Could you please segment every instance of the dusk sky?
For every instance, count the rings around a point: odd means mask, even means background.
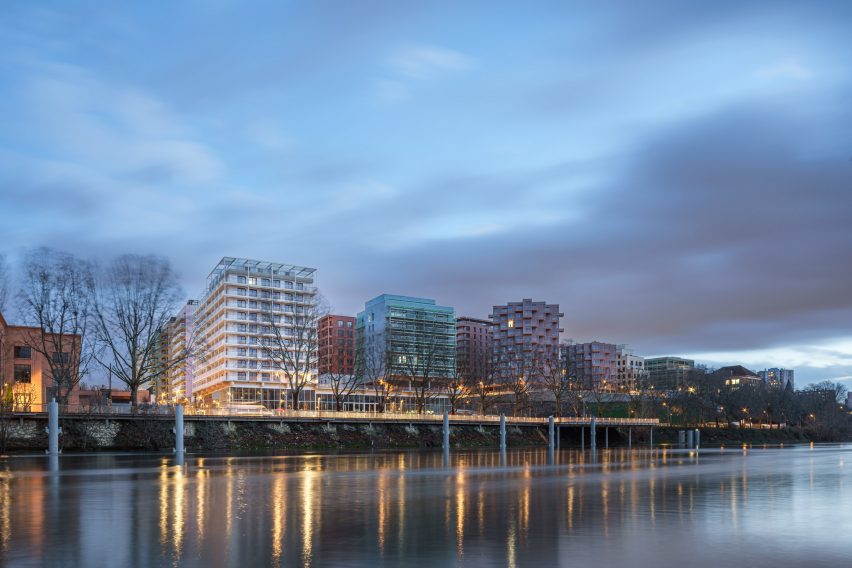
[[[639,355],[688,355],[708,364],[795,367],[798,387],[815,380],[852,377],[852,2],[667,2],[469,2],[289,2],[253,3],[203,0],[182,3],[6,2],[0,9],[0,249],[12,256],[24,247],[47,245],[96,259],[127,252],[163,254],[177,266],[188,296],[197,296],[211,267],[225,254],[316,267],[319,285],[337,313],[353,313],[382,292],[431,297],[462,315],[485,317],[493,305],[528,298],[561,304],[566,338],[630,343]]]

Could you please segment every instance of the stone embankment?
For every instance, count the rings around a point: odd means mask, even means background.
[[[188,417],[185,422],[185,446],[188,451],[339,449],[404,448],[440,448],[442,441],[441,424],[292,421],[269,419],[193,419]],[[166,417],[127,417],[108,418],[66,417],[59,420],[62,431],[60,442],[63,451],[167,451],[174,448],[173,419]],[[16,416],[7,422],[7,451],[37,451],[47,449],[46,419],[38,416]],[[499,444],[499,429],[498,425],[454,424],[451,428],[451,445],[455,448],[497,448]],[[507,431],[507,444],[511,447],[547,445],[546,427],[533,426],[510,426]]]

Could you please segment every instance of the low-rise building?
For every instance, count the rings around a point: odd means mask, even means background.
[[[711,373],[711,377],[719,383],[731,388],[739,388],[745,386],[761,387],[764,386],[763,379],[756,373],[740,365],[733,365],[720,368]]]
[[[0,313],[0,386],[5,397],[10,389],[15,410],[40,410],[40,406],[57,396],[57,387],[52,378],[52,369],[57,368],[74,375],[79,372],[80,344],[80,335],[67,335],[63,337],[46,335],[39,327],[11,325],[7,323],[2,313]],[[69,392],[67,403],[78,404],[79,384]],[[48,353],[53,360],[48,360]]]
[[[706,373],[703,368],[697,367],[694,360],[673,356],[647,358],[645,362],[645,368],[648,374],[648,385],[657,391],[673,391],[688,385],[693,384],[706,378]]]

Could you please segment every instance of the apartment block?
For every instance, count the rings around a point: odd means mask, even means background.
[[[622,344],[617,346],[617,382],[619,386],[629,389],[634,389],[643,388],[647,383],[649,374],[645,367],[645,358],[638,356],[626,345]]]
[[[469,378],[483,377],[491,363],[493,335],[493,323],[489,320],[479,319],[471,317],[459,317],[456,321],[456,363],[459,374],[464,377]]]
[[[778,388],[787,388],[794,389],[794,371],[790,369],[778,368],[770,368],[759,372],[758,374],[766,385]]]
[[[507,367],[500,371],[504,376],[508,371],[507,364],[499,362],[520,358],[541,363],[559,356],[559,335],[564,330],[560,328],[560,318],[564,315],[559,310],[559,305],[525,299],[519,302],[510,302],[504,305],[495,305],[490,316],[493,326],[493,348],[498,359],[498,366]]]
[[[320,319],[319,323],[318,372],[320,376],[327,374],[346,375],[353,375],[355,371],[354,331],[356,318],[351,316],[327,315]]]
[[[567,373],[585,387],[590,389],[613,390],[619,387],[619,345],[597,341],[586,342],[582,343],[570,340],[562,345],[563,360]]]
[[[224,256],[209,274],[205,291],[194,311],[194,340],[204,345],[204,357],[193,365],[191,388],[193,398],[206,403],[228,404],[234,402],[260,403],[271,409],[282,407],[288,399],[289,391],[286,378],[262,349],[273,337],[272,325],[279,326],[285,337],[294,334],[294,326],[304,325],[306,316],[316,305],[315,269],[296,265]],[[315,391],[310,387],[304,391],[305,401],[312,400]]]

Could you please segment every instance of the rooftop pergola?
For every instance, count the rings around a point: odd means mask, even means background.
[[[223,257],[209,275],[208,280],[218,277],[222,273],[227,270],[244,270],[250,273],[281,275],[287,275],[299,277],[310,277],[316,272],[316,268],[310,268],[296,265],[233,257]]]

